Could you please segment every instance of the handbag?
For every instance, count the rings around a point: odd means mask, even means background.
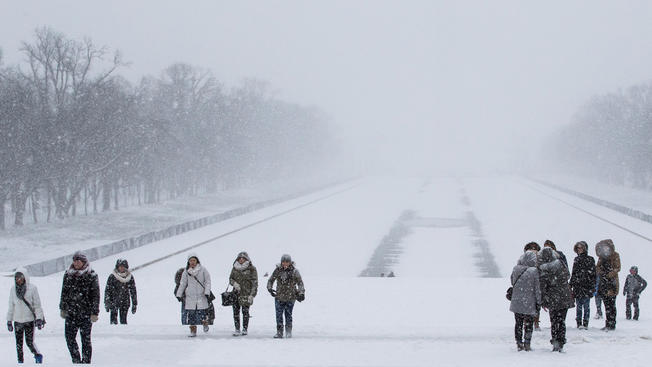
[[[513,290],[513,286],[510,286],[506,291],[506,295],[505,295],[508,301],[511,301],[512,299]],[[527,269],[527,267],[517,278],[514,284],[516,284],[520,278],[524,273]]]
[[[216,299],[216,298],[211,290],[210,293],[210,294],[206,296],[209,304],[210,306],[212,303],[212,301]],[[193,275],[188,274],[192,277],[201,285],[204,290],[205,290],[205,286]]]
[[[235,304],[237,300],[237,294],[236,290],[228,291],[229,286],[228,283],[225,292],[221,292],[222,306],[231,306]]]

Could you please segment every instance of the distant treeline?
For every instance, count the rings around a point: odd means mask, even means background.
[[[637,188],[652,189],[652,83],[633,86],[626,90],[594,97],[577,112],[573,123],[556,133],[543,148],[543,154],[564,171],[615,184],[619,184]]]
[[[210,192],[268,180],[295,177],[317,169],[332,145],[328,120],[319,110],[282,101],[271,97],[268,83],[255,79],[245,80],[237,87],[227,89],[207,70],[184,64],[173,64],[156,77],[145,77],[135,86],[117,74],[124,63],[120,53],[96,46],[90,39],[74,40],[49,28],[36,29],[34,41],[22,43],[21,51],[26,61],[19,65],[0,67],[0,230],[5,228],[5,207],[8,203],[16,226],[23,225],[26,211],[38,222],[40,212],[44,220],[117,209],[120,195],[129,195],[139,203],[156,203],[163,199]]]

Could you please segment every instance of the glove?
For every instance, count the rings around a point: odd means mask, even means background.
[[[233,288],[238,292],[242,291],[241,290],[241,289],[240,285],[236,282],[233,283]]]
[[[35,320],[35,325],[40,331],[43,328],[45,323],[44,322],[42,319],[39,319]]]
[[[135,304],[132,305],[132,311],[131,309],[132,314],[135,314],[137,310],[137,305]]]
[[[66,311],[64,310],[60,310],[60,316],[62,319],[66,319],[68,315]]]
[[[106,312],[110,312],[110,309],[107,305],[105,308]]]
[[[297,296],[297,300],[300,302],[304,301],[305,299],[305,294],[303,293],[299,293]]]
[[[13,332],[14,330],[13,326],[11,321],[8,321],[7,324],[7,328],[9,332]]]
[[[93,322],[94,323],[98,321],[99,318],[98,315],[92,315],[90,316],[91,322]]]
[[[183,298],[181,297],[176,297],[178,301],[179,302],[183,302]]]
[[[251,295],[249,296],[248,297],[248,302],[250,305],[253,304],[254,297]]]
[[[276,297],[277,296],[277,292],[276,291],[272,289],[268,289],[268,291],[272,297]]]

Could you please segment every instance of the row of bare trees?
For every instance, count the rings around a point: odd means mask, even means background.
[[[574,122],[554,135],[546,146],[545,153],[557,167],[568,173],[578,174],[610,183],[645,189],[652,189],[652,83],[635,85],[625,90],[594,97],[577,112]]]
[[[119,207],[120,195],[128,195],[139,203],[156,203],[163,199],[211,192],[257,182],[305,174],[319,166],[332,144],[327,118],[318,110],[274,99],[266,82],[250,79],[228,90],[207,70],[183,64],[173,64],[158,77],[145,77],[135,86],[117,74],[124,63],[120,54],[98,46],[88,39],[76,40],[48,28],[39,28],[32,42],[23,42],[21,49],[26,61],[20,65],[0,67],[0,230],[5,228],[5,207],[10,208],[16,226],[23,225],[27,212],[36,223],[40,213],[48,220],[109,210]]]

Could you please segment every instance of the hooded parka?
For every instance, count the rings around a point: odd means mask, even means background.
[[[7,321],[10,322],[26,323],[34,321],[38,319],[43,320],[44,316],[38,291],[37,287],[30,283],[30,278],[25,268],[20,268],[15,271],[14,276],[19,273],[21,273],[25,279],[23,299],[29,303],[34,311],[34,315],[27,305],[18,295],[15,284],[11,289],[9,295],[9,301],[7,315]]]
[[[240,252],[233,264],[229,279],[230,284],[238,291],[238,301],[241,306],[250,307],[253,303],[253,297],[257,296],[258,282],[258,276],[256,267],[251,262],[249,255],[245,252]],[[237,260],[242,257],[247,260],[241,265]]]
[[[535,253],[531,251],[526,251],[519,259],[517,264],[513,269],[511,276],[511,282],[513,287],[512,298],[510,304],[510,311],[520,314],[527,315],[537,315],[537,305],[541,303],[541,297],[539,273],[536,267],[537,263],[537,257]]]

